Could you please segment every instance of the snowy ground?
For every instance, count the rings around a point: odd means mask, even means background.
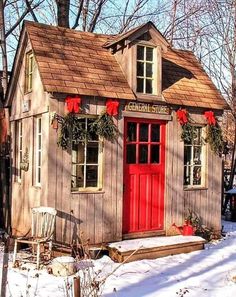
[[[187,254],[183,254],[161,258],[154,260],[143,260],[120,265],[114,262],[106,256],[94,262],[94,270],[99,271],[99,276],[101,279],[109,275],[105,283],[103,290],[103,297],[140,297],[144,296],[153,297],[170,297],[174,296],[199,297],[229,297],[236,296],[236,223],[228,222],[223,221],[224,229],[228,235],[222,240],[207,245],[205,250]],[[35,296],[46,297],[58,297],[71,296],[70,289],[66,289],[73,277],[67,278],[53,276],[48,274],[46,270],[37,271],[33,269],[20,270],[11,268],[10,263],[7,275],[8,280],[6,296],[17,297],[31,297]],[[2,263],[2,257],[0,253],[0,266]]]

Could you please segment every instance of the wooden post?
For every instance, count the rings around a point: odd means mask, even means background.
[[[80,277],[74,277],[73,283],[74,285],[74,296],[72,297],[81,297],[80,282]]]

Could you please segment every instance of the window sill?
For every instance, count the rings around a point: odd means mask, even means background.
[[[138,101],[141,100],[139,101],[144,101],[157,102],[157,101],[161,103],[165,102],[165,101],[162,96],[162,95],[147,94],[139,93],[136,92],[136,97]]]
[[[71,191],[72,196],[74,194],[103,194],[106,192],[103,190],[90,190],[86,189],[88,190],[77,190]]]
[[[208,188],[203,186],[198,186],[200,187],[184,187],[184,191],[189,191],[204,190],[208,190]]]

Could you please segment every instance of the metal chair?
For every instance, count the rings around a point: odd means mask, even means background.
[[[57,212],[56,209],[49,207],[36,207],[32,209],[32,218],[31,237],[21,237],[15,239],[13,259],[13,267],[15,266],[17,261],[29,262],[36,263],[36,269],[38,269],[42,259],[48,258],[46,259],[51,260],[52,247],[53,241],[52,243],[55,227],[55,220]],[[17,251],[18,243],[23,243],[28,244],[31,248],[31,253],[27,255],[22,258],[17,258]],[[36,252],[34,251],[36,246]]]

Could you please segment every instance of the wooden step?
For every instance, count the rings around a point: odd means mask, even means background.
[[[126,240],[119,242],[111,243],[108,245],[109,255],[111,258],[113,260],[120,263],[124,262],[128,262],[145,259],[153,259],[183,253],[187,253],[195,251],[204,249],[204,245],[206,241],[202,238],[197,236],[185,236],[180,235],[176,236],[152,237],[147,238]]]

